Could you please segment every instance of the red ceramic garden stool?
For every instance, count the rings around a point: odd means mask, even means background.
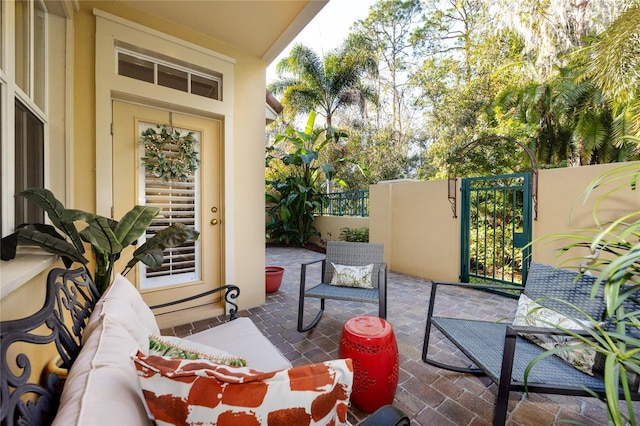
[[[340,357],[353,359],[354,378],[351,398],[351,402],[364,412],[371,413],[384,405],[393,403],[398,381],[399,361],[397,344],[392,327],[386,320],[372,316],[360,316],[349,319],[345,324],[342,333],[340,345]]]

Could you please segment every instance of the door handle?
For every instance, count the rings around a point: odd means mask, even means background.
[[[218,219],[214,219],[216,218],[212,219],[211,219],[210,223],[212,224],[210,225],[217,225],[218,223]]]

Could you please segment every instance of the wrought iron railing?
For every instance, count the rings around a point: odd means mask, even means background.
[[[369,217],[369,190],[355,190],[353,191],[339,192],[326,194],[327,202],[323,207],[316,212],[317,215],[324,216],[352,216]]]

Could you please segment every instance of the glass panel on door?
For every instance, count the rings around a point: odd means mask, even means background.
[[[197,229],[200,222],[199,213],[200,176],[199,169],[192,175],[186,176],[183,180],[170,180],[157,176],[148,168],[140,167],[140,187],[138,193],[144,195],[144,199],[139,201],[144,205],[159,208],[160,212],[147,230],[146,238],[150,238],[158,231],[179,222],[188,227]],[[201,280],[200,266],[200,259],[197,255],[199,242],[190,241],[180,246],[163,250],[163,256],[164,260],[161,268],[152,270],[147,268],[143,265],[140,272],[140,289],[149,289]],[[179,161],[179,146],[164,144],[161,151],[154,155],[173,161]],[[202,132],[174,127],[170,132],[178,131],[181,136],[190,135],[200,144]],[[139,121],[138,126],[138,134],[142,135],[147,128],[157,128],[154,123]],[[145,146],[140,143],[140,156],[145,157]],[[157,166],[159,162],[152,163]]]

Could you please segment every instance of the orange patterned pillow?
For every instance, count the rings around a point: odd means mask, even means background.
[[[345,425],[353,379],[352,363],[350,359],[342,359],[307,365],[271,372],[262,372],[246,367],[234,367],[215,363],[204,359],[190,360],[145,355],[139,352],[133,357],[146,401],[158,425],[167,424],[181,425],[198,424],[202,425],[215,424],[219,426],[254,425],[284,426],[297,425]]]

